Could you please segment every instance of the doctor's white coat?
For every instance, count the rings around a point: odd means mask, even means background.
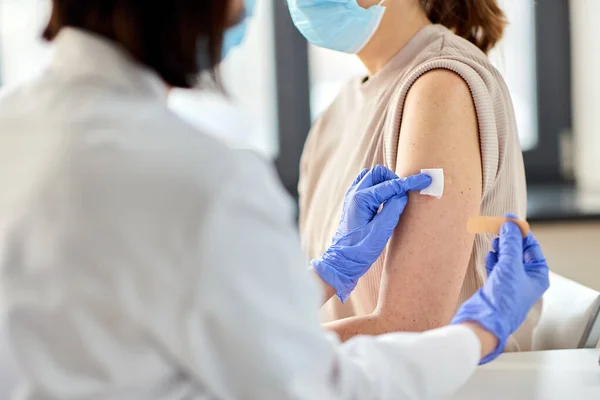
[[[469,378],[479,361],[480,343],[468,328],[450,327],[422,334],[391,334],[379,337],[359,337],[343,344],[323,332],[318,319],[320,288],[309,274],[294,226],[292,202],[283,190],[271,165],[250,153],[234,151],[183,122],[165,106],[166,88],[155,74],[134,63],[114,44],[77,30],[64,29],[55,42],[52,64],[36,79],[0,93],[0,291],[5,347],[14,359],[20,375],[19,398],[35,400],[125,400],[226,399],[289,400],[368,399],[390,400],[430,398],[453,392]]]

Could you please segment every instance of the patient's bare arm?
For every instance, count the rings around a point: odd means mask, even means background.
[[[358,334],[379,334],[397,331],[422,331],[448,324],[456,307],[474,243],[474,236],[466,232],[466,221],[470,216],[478,214],[482,193],[482,171],[477,121],[474,104],[468,86],[458,75],[446,70],[435,70],[420,77],[409,92],[404,108],[398,153],[397,173],[401,176],[413,174],[424,168],[443,168],[446,182],[444,195],[441,200],[413,194],[389,245],[381,283],[378,306],[372,315],[344,319],[327,324],[327,328],[336,331],[344,341]]]

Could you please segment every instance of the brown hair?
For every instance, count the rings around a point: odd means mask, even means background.
[[[216,68],[221,59],[221,49],[224,33],[227,28],[228,1],[202,0],[172,0],[164,1],[130,0],[52,0],[53,7],[49,23],[43,34],[44,39],[53,40],[63,27],[72,27],[86,30],[105,37],[123,46],[135,60],[155,70],[168,85],[186,88],[194,86],[197,82],[199,69],[205,68],[210,71],[213,79],[218,80]],[[205,53],[199,56],[198,51]]]
[[[473,43],[484,52],[488,53],[498,42],[502,38],[507,21],[503,12],[496,0],[420,0],[421,5],[425,11],[429,19],[434,23],[441,24],[452,30],[456,34],[468,40]]]

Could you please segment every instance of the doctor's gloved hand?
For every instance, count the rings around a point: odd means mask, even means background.
[[[345,302],[360,279],[380,256],[391,236],[408,202],[408,192],[426,189],[431,183],[431,178],[423,173],[405,178],[400,178],[384,166],[378,165],[369,170],[363,170],[354,182],[345,197],[340,225],[332,240],[332,244],[319,259],[314,260],[310,263],[322,280],[334,288],[341,301]]]
[[[498,345],[495,350],[480,360],[482,364],[492,361],[502,353],[510,335],[514,333],[524,321],[531,308],[538,302],[549,286],[549,270],[546,260],[538,243],[531,233],[524,239],[518,226],[510,221],[503,225],[499,239],[495,240],[493,246],[495,250],[488,254],[486,261],[486,268],[489,274],[489,278],[486,284],[468,300],[461,307],[453,319],[451,324],[475,323],[494,335],[498,340]]]

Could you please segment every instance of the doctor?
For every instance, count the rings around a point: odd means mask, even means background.
[[[138,0],[53,0],[53,12],[45,37],[53,42],[53,62],[39,77],[0,94],[0,269],[0,289],[7,340],[21,371],[21,399],[261,399],[418,399],[452,393],[466,381],[478,364],[498,357],[507,339],[548,286],[548,267],[534,237],[522,239],[516,225],[507,223],[488,258],[489,283],[460,308],[451,326],[420,334],[397,333],[378,337],[358,337],[343,344],[322,331],[316,311],[334,293],[344,299],[380,254],[408,201],[408,192],[429,186],[429,178],[421,174],[401,180],[383,167],[361,172],[347,194],[338,230],[329,249],[312,264],[308,274],[294,226],[292,203],[283,191],[271,166],[252,154],[232,151],[177,119],[164,104],[169,87],[192,87],[200,65],[214,70],[231,46],[240,43],[253,4],[235,0],[176,0],[157,2]]]

